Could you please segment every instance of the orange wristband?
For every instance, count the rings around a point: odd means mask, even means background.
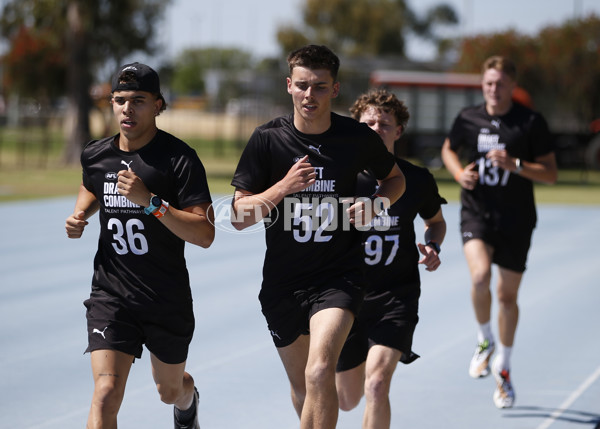
[[[154,212],[153,215],[158,219],[162,218],[165,214],[167,211],[169,207],[169,203],[163,200],[161,205],[159,209]]]
[[[454,176],[455,181],[458,182],[459,182],[460,177],[464,171],[463,169],[460,169]]]

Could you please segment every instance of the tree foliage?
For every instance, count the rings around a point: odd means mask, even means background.
[[[77,162],[82,145],[90,139],[88,121],[91,102],[89,93],[96,71],[108,67],[113,69],[129,54],[136,51],[151,53],[158,47],[153,38],[156,23],[161,19],[170,0],[123,0],[119,1],[105,0],[6,0],[0,18],[0,34],[9,43],[9,53],[3,60],[6,66],[5,82],[9,82],[8,90],[39,97],[42,93],[68,96],[73,127],[68,138],[66,162]],[[21,73],[37,69],[39,73]],[[49,75],[41,76],[47,71]]]
[[[236,48],[223,49],[219,48],[188,48],[181,52],[175,59],[171,87],[176,92],[186,94],[194,93],[199,94],[203,93],[205,89],[205,73],[209,70],[213,69],[226,70],[238,70],[249,69],[252,65],[252,57],[250,53]]]
[[[4,72],[2,86],[25,97],[49,99],[65,93],[65,53],[53,39],[52,35],[46,31],[34,32],[25,27],[20,27],[15,35],[10,49],[3,58]]]
[[[491,55],[501,55],[509,57],[516,63],[519,72],[518,83],[530,93],[537,108],[561,117],[565,120],[574,119],[581,123],[588,123],[600,116],[600,29],[600,19],[593,14],[585,18],[570,20],[561,25],[543,28],[536,36],[526,36],[513,31],[464,38],[458,48],[459,58],[454,71],[480,73],[482,62]]]
[[[439,40],[433,30],[435,24],[455,24],[459,21],[456,14],[450,6],[442,4],[431,8],[424,17],[418,17],[408,6],[406,0],[305,0],[302,11],[304,26],[297,28],[288,28],[280,27],[277,34],[279,43],[284,53],[307,43],[325,44],[337,52],[349,55],[386,55],[405,56],[405,37],[410,33],[435,41]]]

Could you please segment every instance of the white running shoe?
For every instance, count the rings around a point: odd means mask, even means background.
[[[513,388],[508,370],[497,368],[496,361],[492,365],[492,371],[497,384],[497,386],[494,392],[493,397],[494,403],[497,408],[510,408],[513,406],[515,399],[515,393]]]
[[[483,342],[478,344],[475,351],[470,363],[469,371],[469,375],[474,378],[480,378],[489,375],[490,371],[489,362],[493,353],[495,349],[495,344],[491,341],[486,338]]]

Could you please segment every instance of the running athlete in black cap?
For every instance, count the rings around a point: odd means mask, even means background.
[[[116,428],[118,412],[122,401],[129,372],[134,359],[141,357],[143,344],[149,350],[153,374],[161,400],[175,406],[175,428],[198,428],[197,413],[198,394],[191,376],[184,369],[194,329],[194,318],[189,278],[184,257],[184,245],[186,241],[208,249],[215,237],[210,195],[204,168],[195,151],[182,141],[157,128],[155,119],[167,106],[161,93],[158,74],[145,64],[133,63],[119,68],[112,81],[112,103],[114,115],[120,127],[120,134],[88,143],[82,154],[83,179],[73,213],[65,220],[68,238],[80,238],[89,218],[98,210],[101,228],[90,297],[85,301],[88,330],[88,341],[95,387],[87,424],[88,428]]]

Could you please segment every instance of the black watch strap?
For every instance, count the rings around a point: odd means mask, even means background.
[[[381,213],[385,211],[385,204],[383,200],[384,197],[378,194],[374,194],[368,197],[372,201],[373,205],[374,212],[379,216]]]
[[[439,244],[437,242],[433,241],[428,241],[426,244],[426,246],[428,246],[432,248],[436,251],[437,255],[441,253],[441,248]]]

